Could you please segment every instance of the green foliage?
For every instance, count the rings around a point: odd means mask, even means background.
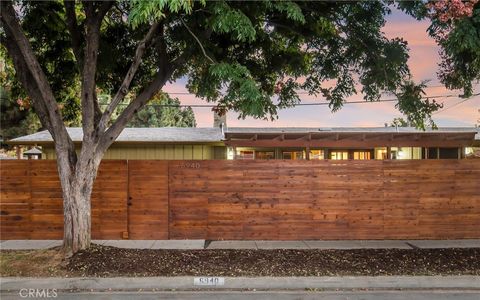
[[[22,23],[22,27],[29,33],[30,41],[40,63],[50,82],[51,87],[57,100],[62,108],[63,118],[69,124],[79,124],[80,117],[79,80],[78,71],[72,51],[69,47],[71,43],[70,37],[67,31],[63,5],[61,2],[52,1],[43,3],[39,2],[34,2],[24,6],[25,17]],[[42,18],[37,17],[42,14]]]
[[[475,7],[472,16],[460,19],[455,21],[455,25],[446,39],[439,41],[442,48],[442,58],[441,69],[439,75],[441,82],[451,89],[463,89],[465,97],[471,96],[473,92],[472,82],[480,80],[480,1]],[[430,29],[430,34],[435,35],[435,24]]]
[[[177,13],[182,11],[186,13],[191,13],[193,1],[191,0],[132,0],[132,9],[129,15],[129,19],[133,27],[137,27],[141,24],[150,22],[157,21],[165,17],[167,12]]]
[[[395,118],[394,118],[390,124],[390,127],[410,127],[410,125],[408,121],[403,118],[399,117]]]
[[[275,118],[279,109],[286,108],[299,103],[298,90],[304,90],[314,95],[323,94],[333,111],[340,109],[347,96],[357,93],[356,86],[360,82],[366,100],[376,101],[384,91],[395,92],[405,80],[409,80],[410,76],[407,64],[408,56],[407,43],[400,39],[387,39],[380,30],[385,24],[384,16],[389,12],[388,7],[380,2],[331,3],[323,2],[281,2],[272,1],[251,3],[223,2],[207,3],[202,10],[208,12],[185,18],[196,31],[208,30],[213,21],[217,20],[217,15],[228,16],[231,10],[240,11],[250,21],[243,25],[243,29],[236,26],[234,31],[223,30],[219,32],[212,28],[214,34],[201,42],[210,56],[214,56],[217,62],[214,66],[202,55],[197,54],[185,72],[189,78],[188,89],[209,101],[214,101],[223,107],[240,112],[241,117],[252,116],[256,118]],[[249,32],[251,25],[255,30],[254,39],[239,43],[238,30]],[[225,27],[234,26],[233,22],[221,22]],[[327,87],[332,82],[336,84],[332,87]]]
[[[288,18],[294,21],[304,24],[306,21],[304,16],[302,10],[299,5],[291,1],[280,1],[277,3],[275,3],[274,8],[280,12],[284,12],[286,13]]]
[[[428,13],[428,10],[425,2],[423,1],[396,1],[398,8],[418,20],[422,20],[423,18],[427,17]]]
[[[178,98],[171,98],[168,94],[160,93],[150,100],[149,104],[136,114],[132,120],[127,125],[127,127],[196,127],[195,117],[193,111],[190,107],[183,109],[179,106],[180,102]]]
[[[40,121],[34,112],[30,109],[24,109],[17,104],[16,99],[10,97],[9,92],[5,88],[0,86],[0,135],[4,140],[8,140],[17,137],[33,133],[39,130],[41,127]]]
[[[276,118],[279,109],[288,108],[300,102],[298,91],[305,91],[312,95],[323,95],[333,111],[340,109],[347,97],[359,92],[356,87],[361,84],[361,91],[366,101],[377,101],[385,91],[401,96],[397,107],[421,128],[420,120],[430,120],[429,115],[438,107],[421,98],[423,86],[410,87],[411,78],[407,63],[409,57],[407,43],[401,39],[388,39],[382,32],[386,16],[390,11],[387,2],[379,1],[311,1],[260,1],[256,2],[222,1],[152,0],[117,1],[107,14],[101,28],[100,46],[96,78],[98,87],[105,93],[114,94],[131,64],[137,46],[153,21],[162,21],[163,35],[157,35],[149,45],[131,85],[130,94],[137,94],[146,87],[165,62],[185,58],[181,65],[177,66],[170,80],[186,77],[189,91],[210,102],[218,104],[220,108],[237,111],[241,117]],[[51,83],[65,119],[78,120],[79,67],[73,56],[62,1],[46,2],[22,2],[22,25]],[[463,86],[467,94],[471,93],[471,83],[479,74],[478,33],[479,23],[477,6],[475,16],[458,23],[444,47],[449,62],[442,80],[449,88]],[[425,10],[417,3],[399,3],[402,9],[419,18],[425,16]],[[84,22],[83,5],[77,4],[78,25],[82,27]]]
[[[42,2],[21,3],[20,8],[24,17],[22,21],[22,26],[48,79],[61,110],[63,119],[68,126],[76,126],[80,124],[81,115],[79,93],[79,80],[78,71],[70,45],[70,37],[67,32],[63,4],[57,0],[56,1]],[[5,137],[10,138],[31,133],[41,128],[39,122],[31,106],[20,108],[17,102],[18,99],[27,99],[27,95],[15,76],[15,72],[12,61],[6,55],[6,50],[2,44],[0,50],[5,68],[2,72],[2,86],[8,94],[8,100],[2,99],[2,126]]]
[[[429,35],[436,40],[440,48],[440,53],[442,60],[439,65],[440,69],[438,75],[441,82],[449,89],[463,89],[464,97],[470,97],[473,92],[473,88],[472,83],[480,80],[480,1],[474,5],[472,16],[458,18],[446,21],[442,21],[438,15],[429,15],[424,2],[420,1],[398,1],[398,7],[418,19],[431,18],[431,24],[428,29]]]
[[[407,117],[408,122],[415,127],[425,130],[427,125],[429,125],[433,128],[437,128],[431,117],[432,113],[443,107],[443,105],[438,103],[433,99],[425,98],[425,93],[423,89],[426,88],[425,81],[418,85],[413,82],[407,82],[402,84],[400,92],[396,94],[399,100],[396,106],[400,112],[404,113]]]
[[[259,85],[255,81],[246,67],[238,64],[232,64],[222,63],[213,65],[210,68],[211,79],[223,86],[227,84],[227,90],[224,96],[220,101],[219,105],[235,109],[240,113],[242,117],[249,116],[260,118],[264,116],[266,110],[273,114],[275,109]],[[270,103],[268,108],[264,107]],[[241,110],[237,109],[241,106]]]
[[[224,33],[230,33],[234,36],[237,41],[242,42],[252,42],[255,38],[256,32],[250,19],[239,9],[235,9],[230,6],[224,1],[218,1],[213,4],[212,7],[213,16],[210,20],[210,25],[214,31],[221,34]]]

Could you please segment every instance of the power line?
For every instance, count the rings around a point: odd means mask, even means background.
[[[164,93],[171,95],[191,95],[195,96],[195,93],[187,92],[172,92],[164,91]],[[310,95],[310,93],[305,91],[300,91],[296,93],[300,95]],[[424,88],[432,88],[445,87],[442,85],[437,85],[433,86],[427,86]]]
[[[210,104],[193,104],[189,105],[185,104],[181,104],[177,105],[173,104],[147,104],[144,106],[159,107],[181,107],[204,108],[213,108],[218,107],[218,105]],[[398,98],[391,98],[389,99],[380,99],[376,101],[357,100],[353,101],[349,101],[343,102],[343,105],[348,104],[365,104],[369,103],[390,102],[394,102],[398,101]],[[330,105],[330,102],[316,102],[312,103],[299,103],[292,106],[292,107],[301,106],[321,106]],[[448,95],[442,95],[428,96],[422,97],[422,99],[441,98],[451,98],[453,97],[458,98],[462,96],[454,94],[450,94]],[[118,106],[125,106],[130,105],[127,103],[122,103]],[[109,104],[99,104],[102,106],[106,106]],[[475,96],[480,95],[480,93],[471,96]],[[468,98],[463,101],[469,100]]]
[[[195,95],[194,93],[188,92],[166,92],[166,91],[164,92],[170,95]],[[443,85],[428,85],[424,87],[427,88],[445,88],[445,86]],[[310,94],[309,92],[305,91],[300,91],[296,93],[299,94],[306,95]]]
[[[471,99],[475,96],[476,96],[480,95],[480,93],[476,93],[478,94],[473,94],[471,97],[464,99],[463,100],[456,103],[451,106],[445,108],[435,112],[432,114],[437,114],[445,111],[452,108],[457,106]]]

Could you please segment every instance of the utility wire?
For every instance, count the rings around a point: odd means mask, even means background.
[[[186,92],[169,92],[165,91],[164,93],[171,95],[195,95],[194,93]],[[311,93],[304,91],[300,91],[296,93],[300,95],[308,95]],[[436,85],[434,86],[426,86],[426,88],[432,88],[445,87],[441,85]]]
[[[195,95],[194,93],[188,92],[164,92],[170,95]],[[443,85],[429,85],[424,88],[435,88],[446,87]],[[298,94],[305,95],[310,94],[309,92],[305,91],[300,91],[296,93]]]
[[[177,105],[173,104],[147,104],[144,106],[159,107],[181,107],[204,108],[213,108],[218,107],[218,105],[210,104],[193,104],[189,105],[185,104],[181,104]],[[398,98],[392,98],[388,99],[382,99],[375,101],[358,100],[352,101],[348,101],[342,103],[344,104],[364,104],[369,103],[390,102],[394,102],[398,101]],[[299,103],[292,106],[292,107],[301,106],[322,106],[329,105],[329,102],[317,102],[313,103]],[[458,98],[461,96],[453,94],[443,95],[428,96],[422,97],[422,99],[439,98],[451,98],[453,97]],[[471,97],[480,95],[480,93],[476,93],[478,94],[474,94],[469,98],[462,101],[465,101],[471,99]],[[118,106],[125,106],[130,105],[127,103],[121,104]],[[105,106],[109,104],[100,104],[100,106]]]
[[[480,93],[476,93],[478,94],[473,94],[471,97],[464,99],[463,100],[456,103],[450,106],[440,110],[433,113],[434,115],[440,113],[457,106],[471,99],[475,96],[476,96],[480,95]]]

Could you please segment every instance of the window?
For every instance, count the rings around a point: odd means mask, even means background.
[[[229,160],[233,160],[234,158],[234,151],[232,147],[227,147],[227,159]]]
[[[254,159],[254,151],[252,150],[237,150],[236,157],[236,159]]]
[[[465,147],[464,150],[464,157],[467,158],[472,158],[476,157],[475,153],[478,148],[470,147]]]
[[[458,159],[458,155],[459,153],[458,148],[439,148],[439,158],[442,159]]]
[[[255,159],[275,159],[275,155],[274,151],[256,151],[255,154]]]
[[[438,148],[434,148],[430,147],[429,149],[428,147],[428,159],[437,159],[438,157]]]
[[[330,154],[330,159],[335,160],[347,160],[348,158],[348,151],[331,151]]]
[[[310,160],[321,160],[325,158],[324,155],[324,150],[310,150]]]
[[[354,156],[352,157],[356,160],[367,160],[371,159],[371,155],[370,151],[354,151]]]
[[[391,150],[391,158],[394,159],[421,159],[422,157],[422,148],[420,147],[392,147]]]
[[[386,147],[382,147],[380,148],[375,148],[375,159],[381,160],[388,159],[387,149]]]
[[[415,159],[422,159],[422,148],[420,147],[412,147],[412,157],[410,158]]]
[[[282,154],[282,158],[286,160],[299,160],[304,159],[304,152],[302,151],[283,151]]]

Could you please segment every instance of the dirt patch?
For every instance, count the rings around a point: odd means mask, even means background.
[[[373,276],[384,275],[480,275],[480,248],[468,249],[371,249],[349,250],[169,250],[148,250],[124,249],[102,246],[95,246],[87,251],[83,251],[71,258],[67,267],[69,272],[80,273],[84,276],[185,276],[189,275],[232,276],[325,276],[348,275],[369,275]]]
[[[461,249],[382,249],[332,250],[159,250],[123,249],[112,247],[93,245],[89,250],[81,251],[63,264],[61,252],[57,249],[28,251],[1,251],[0,276],[93,276],[102,277],[125,276],[271,276],[344,276],[415,275],[480,275],[480,248]]]
[[[48,249],[46,250],[2,250],[0,253],[0,276],[20,276],[29,277],[31,276],[40,277],[63,276],[67,274],[66,269],[62,266],[63,258],[63,254],[57,249]]]

